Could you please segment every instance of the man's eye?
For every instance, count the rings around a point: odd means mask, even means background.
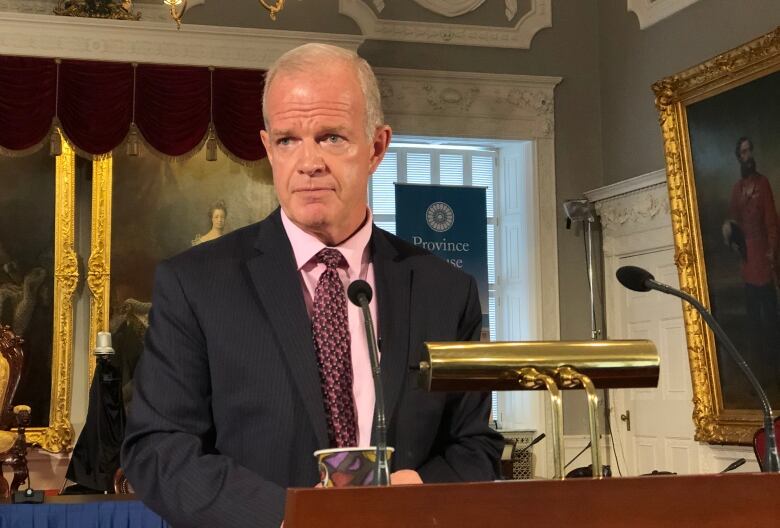
[[[338,143],[342,141],[342,137],[334,134],[330,134],[325,137],[325,141],[328,143],[334,144]]]
[[[277,145],[285,146],[291,144],[292,141],[291,138],[287,137],[282,137],[284,138],[279,138],[276,143],[277,143]]]

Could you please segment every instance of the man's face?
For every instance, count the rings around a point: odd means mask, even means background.
[[[281,73],[275,77],[267,95],[266,105],[268,130],[260,132],[273,170],[274,184],[279,201],[285,213],[296,225],[329,245],[336,245],[350,236],[363,222],[366,212],[368,179],[381,161],[389,143],[391,133],[389,127],[380,127],[370,141],[365,135],[365,101],[355,72],[349,65],[335,63],[316,71]]]
[[[745,176],[752,175],[755,171],[755,161],[753,157],[753,150],[749,141],[745,140],[740,144],[738,154],[742,175]]]

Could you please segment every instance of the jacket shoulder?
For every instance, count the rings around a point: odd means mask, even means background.
[[[188,249],[163,261],[166,265],[175,269],[183,270],[200,268],[205,265],[213,265],[221,262],[246,259],[252,251],[259,232],[263,223],[268,221],[267,219],[235,230],[211,241],[204,242]]]

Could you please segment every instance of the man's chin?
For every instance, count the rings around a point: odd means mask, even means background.
[[[743,177],[753,175],[756,171],[756,165],[755,161],[751,160],[746,162],[741,163],[741,173]]]
[[[329,223],[328,216],[324,210],[315,210],[319,208],[308,206],[305,211],[300,211],[293,217],[290,218],[303,229],[309,231],[320,231],[326,227]]]

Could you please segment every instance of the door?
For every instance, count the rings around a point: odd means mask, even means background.
[[[685,474],[700,473],[697,444],[694,440],[692,392],[681,300],[658,292],[633,292],[617,284],[611,297],[616,308],[610,311],[614,316],[610,326],[610,338],[649,339],[656,344],[661,359],[658,388],[613,391],[614,402],[611,423],[623,475],[638,475],[658,470]],[[657,280],[675,287],[679,284],[673,249],[669,247],[637,255],[616,257],[612,260],[616,268],[626,265],[640,266],[651,272]]]

